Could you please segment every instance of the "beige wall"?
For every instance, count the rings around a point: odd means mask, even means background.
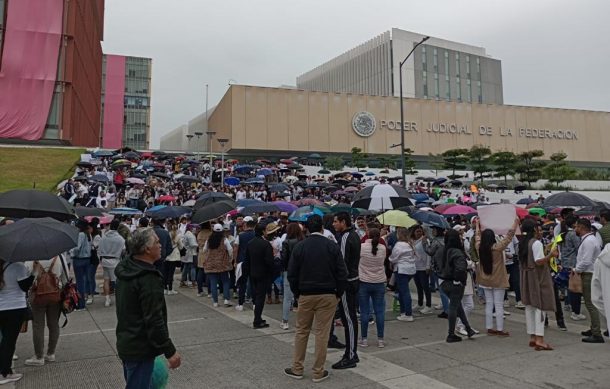
[[[210,118],[210,128],[218,132],[216,136],[231,139],[227,149],[272,151],[276,152],[288,151],[349,153],[352,147],[360,147],[365,152],[375,154],[396,154],[400,152],[399,146],[390,150],[389,145],[400,143],[400,131],[383,126],[381,122],[400,121],[400,104],[398,98],[349,94],[317,92],[289,89],[256,87],[232,85]],[[415,123],[416,130],[405,131],[405,144],[414,150],[416,155],[439,153],[452,148],[469,148],[475,144],[489,145],[493,151],[504,150],[519,152],[541,148],[547,156],[559,151],[565,151],[571,161],[607,162],[604,152],[610,145],[610,113],[546,108],[459,103],[433,100],[405,99],[405,121]],[[370,137],[360,137],[352,128],[352,120],[355,114],[362,111],[370,112],[376,119],[376,132]],[[576,140],[520,136],[520,129],[548,130],[545,135],[559,134],[558,130],[569,130],[576,133]],[[433,133],[429,128],[452,124],[467,129],[469,134]],[[480,135],[480,126],[490,129],[491,135]],[[220,147],[214,141],[213,150],[218,153]],[[513,134],[508,136],[507,129]]]

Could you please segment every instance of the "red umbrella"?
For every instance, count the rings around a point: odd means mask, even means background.
[[[535,202],[533,203],[529,203],[531,204],[526,205],[526,209],[535,208],[539,208],[541,205],[539,203]]]
[[[516,206],[515,208],[517,216],[521,219],[522,219],[529,215],[529,213],[527,209]]]
[[[166,202],[166,201],[169,202],[177,200],[175,199],[177,198],[171,195],[164,195],[159,197],[159,201]]]
[[[459,204],[451,203],[446,203],[448,204],[443,204],[438,206],[434,208],[434,211],[440,214],[443,214],[443,212],[450,208],[458,205]]]
[[[141,158],[153,158],[153,156],[151,152],[145,152],[141,153]]]
[[[280,161],[279,162],[284,164],[289,165],[293,163],[293,160],[289,159],[280,159]]]
[[[559,207],[555,208],[554,208],[548,213],[553,214],[560,214],[563,208]]]
[[[458,215],[471,214],[475,214],[477,213],[476,209],[473,208],[468,206],[462,205],[456,205],[447,209],[443,212],[440,214],[447,215]]]

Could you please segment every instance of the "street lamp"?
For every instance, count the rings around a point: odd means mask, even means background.
[[[213,137],[216,133],[216,131],[206,131],[207,136],[208,134],[209,140],[209,163],[211,168],[213,167],[212,160],[212,139]]]
[[[222,138],[218,138],[217,140],[219,143],[221,147],[221,187],[224,187],[224,149],[225,145],[229,140],[230,139]]]
[[[187,151],[190,151],[190,147],[191,139],[195,136],[192,134],[186,134],[186,139],[187,137],[188,141]]]
[[[199,145],[199,143],[200,139],[203,134],[203,132],[196,132],[193,134],[197,136],[197,145]],[[198,158],[200,158],[200,152],[199,154],[195,153],[197,156],[198,154]],[[200,147],[197,147],[197,149],[201,150]]]
[[[406,62],[409,57],[410,57],[417,47],[429,39],[429,36],[427,36],[417,43],[405,58],[402,62],[399,62],[399,74],[400,96],[400,113],[401,143],[400,141],[401,149],[401,165],[403,186],[406,190],[405,165],[405,145],[404,134],[405,130],[404,125],[403,88],[402,77],[402,67]]]

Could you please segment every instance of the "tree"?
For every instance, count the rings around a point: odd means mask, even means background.
[[[444,165],[444,161],[442,155],[440,154],[435,154],[429,153],[428,155],[429,159],[429,163],[435,172],[435,176],[438,176],[438,170],[442,169]]]
[[[416,169],[415,171],[416,165],[415,161],[412,158],[413,150],[409,148],[405,148],[404,153],[405,153],[404,162],[404,169],[405,173],[403,174],[415,175],[419,173]]]
[[[329,156],[325,158],[324,164],[325,168],[331,170],[342,170],[344,166],[343,160],[341,157],[337,156]]]
[[[356,167],[361,168],[365,166],[362,151],[362,149],[358,147],[353,147],[351,150],[351,158],[352,166]]]
[[[443,159],[443,169],[451,170],[454,178],[456,177],[455,170],[463,170],[467,168],[466,164],[468,160],[468,149],[451,149],[447,150],[441,154]]]
[[[542,177],[542,169],[545,167],[546,163],[537,159],[543,156],[544,152],[541,150],[533,150],[518,154],[518,162],[515,171],[519,174],[520,180],[528,183],[528,187],[531,187],[531,184],[541,179]]]
[[[568,180],[575,177],[576,173],[576,169],[569,165],[566,160],[567,154],[563,152],[558,152],[551,155],[550,158],[551,162],[546,166],[544,167],[543,171],[544,175],[551,183],[555,183],[557,188],[559,188],[559,184],[564,181]]]
[[[504,182],[507,186],[507,176],[509,175],[514,176],[515,172],[515,166],[517,162],[517,156],[513,152],[507,151],[502,151],[494,153],[491,157],[494,167],[495,177],[504,177]]]
[[[485,174],[492,170],[491,165],[491,158],[492,152],[488,146],[480,145],[473,145],[469,151],[468,155],[470,159],[470,165],[473,170],[475,180],[478,173],[480,182],[482,182]]]

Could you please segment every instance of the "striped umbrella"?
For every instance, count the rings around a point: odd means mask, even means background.
[[[357,193],[354,197],[352,207],[373,210],[383,210],[396,209],[413,204],[410,199],[409,193],[403,188],[398,186],[387,184],[379,184],[375,185],[369,186]]]

